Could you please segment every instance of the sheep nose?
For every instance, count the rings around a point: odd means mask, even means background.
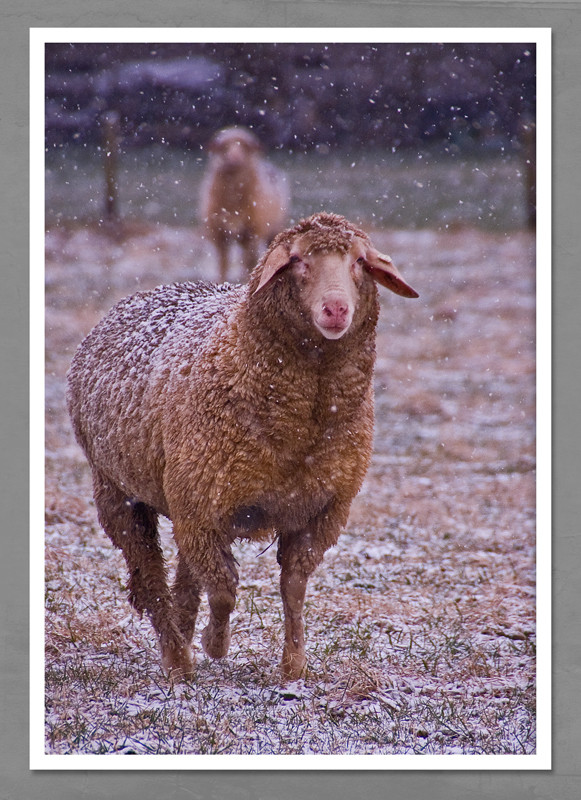
[[[231,146],[226,153],[226,159],[227,163],[233,166],[238,166],[244,164],[246,160],[246,155],[243,150],[240,146]]]
[[[346,322],[349,310],[347,303],[341,300],[324,301],[322,306],[323,314],[325,318],[325,322],[335,327],[342,327]]]

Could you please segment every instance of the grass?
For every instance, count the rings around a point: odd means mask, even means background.
[[[121,592],[117,592],[117,568],[122,575],[121,559],[113,550],[106,559],[105,586],[86,585],[92,579],[81,559],[68,565],[68,577],[53,591],[48,605],[47,696],[47,749],[54,753],[226,754],[381,753],[479,754],[526,753],[534,752],[535,728],[534,635],[478,627],[485,620],[492,623],[492,609],[478,611],[457,597],[445,608],[413,602],[421,585],[427,586],[433,603],[449,593],[449,583],[462,573],[453,559],[447,563],[448,574],[438,582],[429,578],[429,569],[400,555],[395,565],[406,569],[399,579],[391,575],[389,590],[377,581],[371,588],[370,577],[383,564],[381,559],[346,556],[358,536],[350,530],[335,561],[346,560],[344,572],[325,569],[325,575],[315,576],[306,609],[309,668],[304,680],[281,684],[276,670],[281,644],[280,600],[266,575],[276,574],[273,554],[263,563],[249,586],[242,585],[233,624],[233,647],[226,661],[212,662],[200,656],[196,682],[171,685],[161,675],[157,650],[148,624],[129,612]],[[394,595],[401,597],[406,619],[382,611]],[[237,555],[246,574],[256,556],[248,544]],[[337,597],[328,597],[328,583],[336,583]],[[464,579],[477,588],[478,582],[464,572]],[[67,624],[59,629],[55,621],[66,616]],[[488,579],[484,583],[495,595],[496,589]]]
[[[97,659],[89,644],[69,650],[64,666],[47,670],[47,680],[53,700],[47,704],[47,745],[50,752],[223,753],[458,753],[487,754],[517,752],[528,753],[534,749],[534,682],[514,687],[509,676],[501,682],[492,651],[456,622],[454,631],[447,631],[440,620],[428,620],[418,633],[394,629],[379,637],[375,626],[356,618],[347,623],[338,615],[324,621],[325,643],[317,636],[310,651],[310,667],[305,679],[280,687],[272,673],[277,654],[265,640],[261,655],[241,648],[223,663],[200,662],[196,683],[173,685],[165,683],[158,670],[154,653],[121,645]],[[61,711],[71,693],[79,700],[65,718]],[[309,634],[313,638],[312,613],[308,610]],[[236,636],[243,636],[237,625]]]

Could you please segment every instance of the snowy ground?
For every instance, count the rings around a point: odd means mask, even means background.
[[[135,224],[114,236],[96,228],[51,227],[47,234],[46,642],[46,748],[48,753],[188,753],[293,754],[326,753],[527,754],[535,751],[535,543],[534,237],[526,232],[485,233],[466,228],[437,233],[424,230],[371,232],[375,243],[389,253],[421,297],[411,302],[383,292],[376,375],[376,438],[373,462],[344,534],[311,580],[306,611],[309,670],[305,679],[283,686],[277,669],[283,640],[276,553],[248,543],[237,548],[241,579],[230,653],[222,663],[207,660],[198,645],[206,608],[197,629],[198,675],[196,682],[171,686],[162,675],[157,645],[149,622],[138,619],[126,600],[124,563],[97,525],[87,466],[70,430],[63,399],[64,376],[75,348],[87,331],[117,299],[140,288],[177,280],[215,277],[212,256],[195,228]],[[175,555],[168,522],[162,531],[170,563]]]

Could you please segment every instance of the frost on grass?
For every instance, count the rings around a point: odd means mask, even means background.
[[[283,626],[275,549],[248,543],[236,547],[241,577],[229,656],[219,663],[206,659],[199,646],[199,633],[206,621],[203,605],[195,639],[198,662],[196,682],[171,685],[162,674],[152,627],[133,612],[126,599],[124,562],[97,525],[87,465],[73,439],[64,406],[64,375],[79,340],[113,303],[122,296],[166,282],[213,277],[213,267],[195,230],[154,226],[111,236],[93,229],[53,229],[47,234],[46,535],[46,752],[53,754],[329,754],[527,754],[535,751],[535,534],[534,304],[533,237],[525,233],[495,234],[470,231],[372,233],[421,290],[419,305],[411,309],[383,296],[377,348],[375,454],[365,484],[354,504],[347,530],[310,581],[306,609],[308,672],[303,680],[282,684],[277,670]],[[169,523],[162,524],[162,536],[171,572],[176,561]]]

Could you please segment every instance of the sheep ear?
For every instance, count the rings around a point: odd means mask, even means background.
[[[260,279],[258,286],[254,292],[255,295],[258,292],[267,284],[283,269],[290,263],[290,257],[287,248],[283,245],[278,245],[268,254],[262,267]]]
[[[393,263],[390,257],[381,253],[374,249],[367,249],[364,257],[366,270],[370,273],[374,280],[399,295],[409,298],[416,298],[420,296],[403,278]]]
[[[264,153],[264,148],[263,144],[257,137],[253,136],[248,138],[247,143],[250,150],[259,153]]]

